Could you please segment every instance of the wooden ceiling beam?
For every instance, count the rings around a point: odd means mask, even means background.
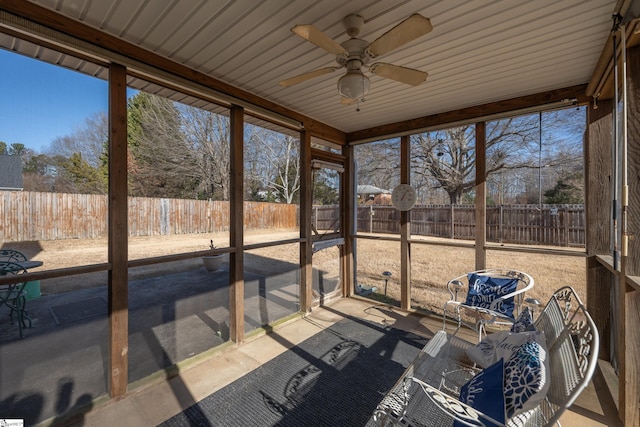
[[[472,122],[483,117],[493,116],[546,105],[568,99],[577,99],[578,104],[587,104],[591,99],[585,95],[586,84],[568,87],[485,104],[408,120],[374,127],[353,132],[347,134],[347,142],[366,141],[378,139],[383,139],[401,134],[414,133],[425,129],[441,127],[445,125],[466,122]]]

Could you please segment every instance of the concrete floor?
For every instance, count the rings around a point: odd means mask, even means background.
[[[133,389],[120,399],[98,404],[90,411],[74,422],[71,426],[154,426],[166,420],[207,396],[345,317],[352,316],[405,330],[419,335],[430,336],[442,326],[438,319],[407,313],[358,298],[337,300],[325,307],[315,308],[309,316],[292,320],[275,328],[271,333],[254,337],[241,345],[232,346],[208,358],[182,367],[179,375],[167,381],[160,379]],[[564,427],[617,426],[615,402],[609,393],[603,375],[610,375],[606,368],[597,371],[593,381],[569,411],[564,414],[561,420]],[[476,334],[468,333],[469,338],[473,339]]]

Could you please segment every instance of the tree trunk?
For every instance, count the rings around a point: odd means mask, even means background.
[[[456,205],[460,203],[460,201],[462,194],[462,189],[457,189],[452,191],[448,192],[448,194],[450,198],[450,204],[452,205]]]

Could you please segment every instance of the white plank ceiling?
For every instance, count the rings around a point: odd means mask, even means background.
[[[204,73],[347,132],[588,82],[611,29],[615,0],[315,0],[33,0],[38,4]],[[319,68],[335,65],[335,57],[290,32],[295,24],[313,24],[338,42],[348,40],[341,20],[348,14],[357,13],[364,17],[365,23],[359,37],[370,42],[416,11],[432,20],[432,32],[380,58],[385,62],[426,71],[430,74],[425,84],[413,87],[379,77],[371,76],[371,90],[357,113],[355,105],[341,105],[335,84],[345,69],[290,87],[282,87],[277,84],[282,79]]]

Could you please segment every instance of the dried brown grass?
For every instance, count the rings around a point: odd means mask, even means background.
[[[415,243],[411,245],[411,298],[413,307],[441,313],[444,302],[450,298],[446,288],[446,284],[450,279],[475,270],[475,249],[441,246],[442,241],[437,241],[438,245],[420,244]],[[568,284],[574,288],[583,301],[586,301],[586,269],[584,257],[525,253],[502,250],[487,250],[487,268],[503,268],[523,271],[531,275],[535,282],[534,288],[526,296],[536,298],[544,305],[555,289]],[[379,300],[384,293],[383,271],[390,271],[392,275],[387,287],[387,301],[398,305],[400,298],[400,244],[396,242],[364,239],[358,239],[357,252],[358,284],[369,287],[376,286]]]

